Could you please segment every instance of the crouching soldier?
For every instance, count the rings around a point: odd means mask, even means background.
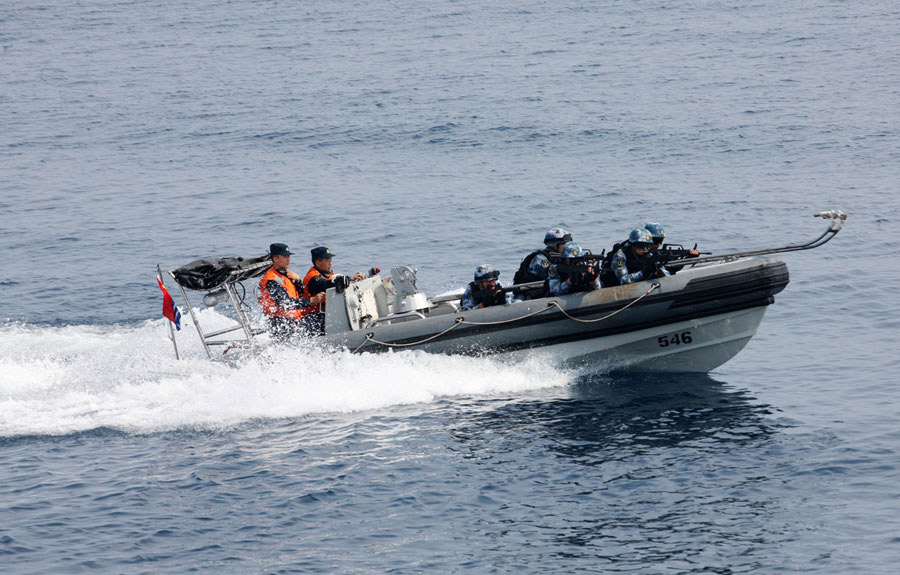
[[[653,239],[650,232],[643,228],[637,228],[631,231],[627,241],[614,247],[614,251],[611,258],[611,269],[619,285],[631,284],[640,281],[671,275],[662,263],[652,255]]]
[[[662,225],[658,223],[647,223],[644,228],[650,232],[653,244],[652,252],[661,256],[667,262],[678,260],[683,260],[693,258],[697,258],[702,254],[696,248],[696,243],[694,249],[687,249],[683,248],[679,245],[674,246],[671,244],[664,245],[665,237],[665,231]],[[672,263],[667,263],[666,268],[673,276],[685,266]]]
[[[563,295],[572,293],[592,291],[601,289],[602,285],[599,275],[599,262],[583,250],[578,243],[571,241],[564,244],[560,252],[561,261],[551,266],[549,272],[549,291],[551,295]]]
[[[500,272],[489,265],[479,265],[474,272],[474,280],[467,287],[460,300],[460,308],[464,311],[505,304],[506,300],[502,286],[497,282]]]

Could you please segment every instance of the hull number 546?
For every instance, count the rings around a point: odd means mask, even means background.
[[[658,343],[659,347],[666,347],[673,345],[689,344],[693,341],[691,332],[689,331],[682,332],[667,336],[662,336],[658,338]]]

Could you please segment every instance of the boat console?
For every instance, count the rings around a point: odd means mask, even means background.
[[[371,276],[342,288],[331,288],[326,293],[326,306],[325,329],[326,335],[369,328],[381,325],[388,325],[458,311],[457,302],[445,300],[434,302],[417,289],[417,271],[407,266],[392,268],[389,277]]]

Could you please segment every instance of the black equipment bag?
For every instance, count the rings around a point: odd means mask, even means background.
[[[252,258],[232,257],[199,259],[191,262],[177,269],[172,272],[177,283],[185,288],[193,290],[212,290],[226,283],[239,282],[254,277],[261,276],[272,264],[271,258],[267,255],[262,257]]]

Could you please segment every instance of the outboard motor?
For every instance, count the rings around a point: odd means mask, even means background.
[[[425,294],[418,292],[416,284],[416,271],[407,266],[392,268],[391,273],[395,295],[393,310],[394,313],[399,313],[429,309],[432,305]]]

